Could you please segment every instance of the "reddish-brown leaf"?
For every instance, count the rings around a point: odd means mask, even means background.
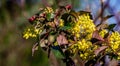
[[[98,31],[97,30],[93,32],[92,38],[95,38],[99,40],[104,41],[104,39],[100,36]]]
[[[105,50],[108,46],[104,46],[100,47],[94,51],[95,55],[97,56],[101,51]]]
[[[60,35],[57,37],[57,41],[59,45],[69,44],[68,43],[68,41],[64,35]]]

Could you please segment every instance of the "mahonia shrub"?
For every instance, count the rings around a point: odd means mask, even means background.
[[[68,6],[62,6],[57,9],[52,9],[51,7],[47,7],[43,9],[40,9],[40,11],[29,19],[29,21],[31,25],[30,27],[27,27],[23,33],[23,38],[27,39],[30,38],[36,39],[37,42],[34,46],[33,44],[32,53],[34,53],[34,52],[38,46],[42,47],[44,49],[42,50],[48,51],[48,58],[50,54],[50,51],[55,51],[56,49],[56,53],[54,54],[58,53],[58,56],[62,56],[60,57],[66,64],[66,66],[74,66],[76,65],[73,59],[74,55],[75,56],[79,57],[80,60],[85,61],[85,64],[88,65],[93,65],[98,62],[101,62],[102,58],[109,54],[110,58],[120,59],[120,37],[119,39],[120,35],[117,31],[114,31],[113,29],[116,24],[110,24],[110,25],[106,23],[100,23],[99,25],[95,25],[93,21],[93,19],[91,13],[86,11],[77,11],[79,12],[74,11],[70,5],[66,5]],[[104,18],[106,18],[105,16]]]

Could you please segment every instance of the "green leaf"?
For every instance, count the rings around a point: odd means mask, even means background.
[[[67,30],[71,28],[71,26],[64,26],[59,29],[63,30]]]
[[[62,15],[61,19],[62,19],[66,22],[68,22],[67,18],[71,15],[67,13],[66,13]]]
[[[51,17],[51,13],[48,13],[46,16],[49,21]]]
[[[70,13],[73,17],[78,18],[79,14],[77,12],[73,11],[70,12]]]
[[[47,20],[49,20],[55,16],[51,13],[49,13],[45,16],[47,16]]]
[[[56,58],[61,58],[59,59],[63,58],[64,58],[64,57],[60,51],[58,50],[56,50],[52,49],[52,51],[54,54]]]
[[[117,25],[115,24],[111,24],[108,26],[108,30],[113,30],[113,28]]]

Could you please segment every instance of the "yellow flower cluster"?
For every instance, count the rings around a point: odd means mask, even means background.
[[[95,49],[97,49],[95,45],[94,47],[91,42],[84,39],[80,40],[82,41],[77,41],[77,43],[70,46],[68,49],[72,55],[73,54],[74,54],[78,51],[80,58],[84,60],[87,60],[92,58],[95,57],[94,52]]]
[[[91,42],[84,39],[80,40],[82,41],[78,41],[77,45],[78,43],[78,47],[79,53],[81,55],[79,55],[81,59],[86,60],[91,58],[94,57],[93,53],[94,55],[92,48],[92,43]]]
[[[92,36],[93,31],[95,30],[95,26],[93,22],[90,18],[89,14],[82,14],[84,15],[80,15],[78,18],[78,19],[74,24],[73,29],[71,29],[72,33],[73,34],[77,37],[79,38],[80,37],[84,35],[86,39],[90,39]]]
[[[37,37],[38,33],[39,35],[40,30],[38,29],[33,29],[27,28],[29,29],[25,30],[23,34],[24,34],[23,37],[23,38],[27,39],[31,37]]]
[[[94,58],[96,56],[92,53],[94,52],[88,51],[84,52],[86,53],[81,53],[80,56],[81,59],[84,60],[88,60]]]
[[[87,40],[83,39],[80,41],[78,41],[77,45],[78,43],[78,49],[82,51],[84,51],[91,47],[92,45],[93,44],[89,41],[85,41]]]
[[[50,7],[46,7],[44,10],[45,13],[53,13],[54,12],[52,8]]]
[[[117,52],[120,46],[120,35],[116,30],[114,33],[113,31],[109,39],[110,41],[110,45],[113,51],[113,52]]]
[[[103,38],[104,38],[105,34],[109,32],[108,31],[104,29],[102,29],[99,33],[99,35]]]

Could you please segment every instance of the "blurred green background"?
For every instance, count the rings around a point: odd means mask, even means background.
[[[27,19],[39,11],[39,8],[44,7],[48,5],[49,5],[55,8],[59,5],[63,5],[64,6],[68,4],[72,4],[73,7],[76,11],[81,10],[85,10],[92,9],[89,11],[92,11],[94,18],[96,15],[98,10],[97,6],[98,8],[100,5],[95,3],[97,3],[96,1],[98,0],[0,0],[0,66],[55,66],[54,62],[58,64],[55,65],[57,66],[63,66],[62,64],[64,63],[60,62],[60,59],[56,62],[56,59],[54,57],[52,61],[48,59],[47,54],[48,53],[44,52],[40,47],[39,50],[35,52],[34,56],[32,56],[32,52],[31,51],[33,44],[35,44],[35,40],[34,39],[30,39],[26,40],[22,38],[22,33],[26,26],[30,25]],[[95,4],[97,5],[94,5]],[[92,7],[93,6],[95,7]]]
[[[0,0],[0,66],[50,66],[47,64],[49,64],[47,56],[42,50],[37,51],[33,57],[32,58],[31,51],[32,46],[35,42],[35,40],[29,39],[31,40],[26,40],[22,38],[22,33],[24,28],[28,25],[29,25],[28,21],[27,20],[29,17],[33,15],[38,11],[39,7],[42,7],[42,5],[40,1],[41,0],[35,0],[37,1],[31,0]]]

